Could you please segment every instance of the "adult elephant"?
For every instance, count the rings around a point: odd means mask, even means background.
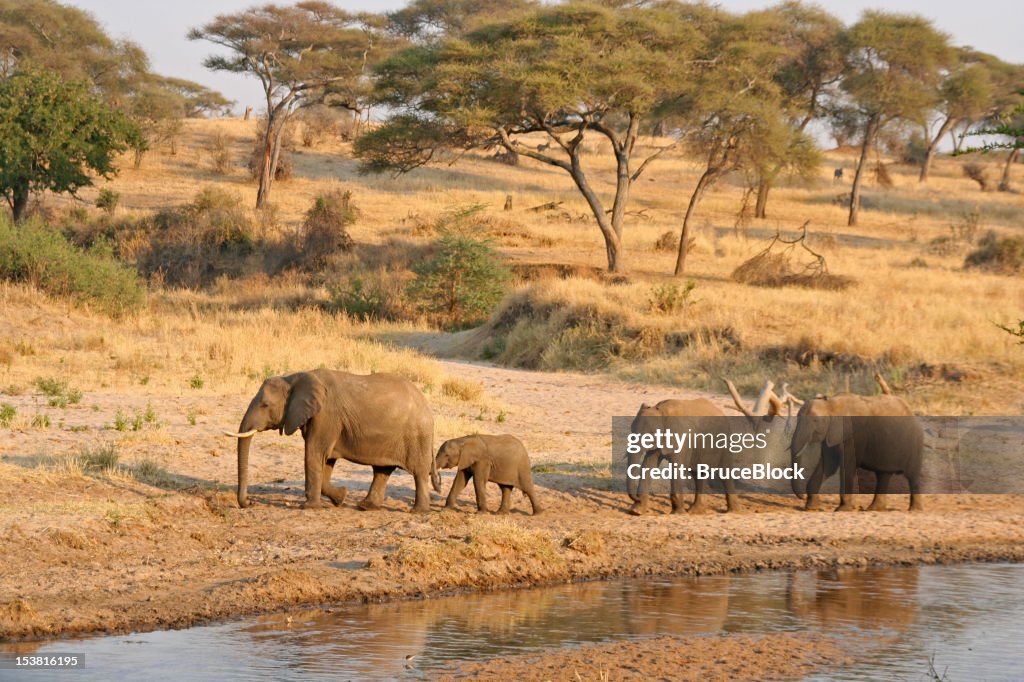
[[[237,500],[240,507],[248,507],[248,460],[253,434],[275,428],[287,436],[300,429],[305,441],[305,501],[302,506],[307,509],[326,507],[320,495],[328,497],[336,506],[341,504],[347,491],[331,485],[330,478],[337,459],[343,459],[373,467],[373,480],[368,494],[357,506],[363,510],[378,509],[383,504],[388,478],[398,467],[414,475],[416,490],[414,512],[426,512],[429,508],[428,477],[435,490],[440,491],[440,481],[433,458],[433,417],[423,394],[408,379],[392,374],[358,375],[324,368],[266,379],[253,399],[239,424],[238,432],[226,434],[237,438],[238,476]]]
[[[793,463],[809,469],[804,452],[809,446],[820,447],[821,454],[808,480],[806,510],[820,509],[820,488],[823,480],[840,471],[840,501],[837,511],[855,510],[852,495],[855,491],[856,472],[859,467],[874,472],[876,476],[876,489],[869,511],[885,510],[888,487],[893,474],[903,474],[909,482],[911,512],[922,510],[920,494],[923,451],[923,428],[904,400],[892,395],[863,396],[851,394],[841,394],[833,397],[819,397],[807,401],[800,409],[790,448]],[[800,492],[794,480],[794,492]]]
[[[724,411],[707,399],[692,399],[688,400],[668,399],[651,406],[645,404],[641,406],[631,425],[631,432],[635,434],[653,434],[659,430],[669,429],[677,433],[706,430],[713,431],[721,430],[726,421]],[[715,466],[725,466],[728,453],[709,447],[685,447],[680,453],[669,447],[656,448],[627,453],[627,473],[633,465],[640,465],[641,471],[649,471],[665,461],[693,468],[698,462]],[[688,509],[683,504],[683,482],[673,477],[670,482],[670,497],[673,513],[698,513],[710,511],[704,497],[707,481],[696,479],[694,500]],[[649,512],[650,496],[650,482],[647,477],[642,477],[634,483],[627,477],[627,491],[634,504],[629,511],[632,515],[641,515]],[[725,480],[728,511],[736,511],[739,507],[739,500],[731,480]]]

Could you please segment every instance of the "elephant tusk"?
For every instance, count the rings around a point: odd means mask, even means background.
[[[258,430],[254,429],[243,433],[237,433],[226,431],[224,433],[225,436],[236,438],[246,438],[250,437],[258,432]]]

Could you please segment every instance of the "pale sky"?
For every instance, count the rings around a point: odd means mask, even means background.
[[[154,70],[164,75],[187,78],[217,89],[241,106],[249,104],[259,108],[261,91],[258,81],[239,76],[210,72],[202,66],[202,60],[214,49],[209,43],[188,41],[185,36],[190,28],[201,26],[218,14],[236,12],[265,2],[261,0],[61,0],[92,13],[113,37],[128,38],[140,44],[150,56]],[[928,2],[909,0],[820,0],[818,4],[848,23],[855,21],[863,9],[883,9],[889,11],[920,14],[932,20],[938,28],[950,34],[955,44],[966,45],[994,54],[1007,61],[1024,64],[1024,15],[1020,0],[935,0]],[[396,9],[406,4],[403,0],[335,0],[335,4],[351,11],[384,11]],[[766,7],[777,3],[764,0],[723,0],[715,3],[730,11],[742,12]],[[289,0],[277,0],[279,4],[288,4]]]

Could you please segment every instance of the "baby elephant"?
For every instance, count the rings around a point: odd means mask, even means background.
[[[501,505],[498,513],[510,512],[511,493],[513,488],[519,488],[530,500],[534,516],[541,512],[534,489],[529,457],[523,444],[515,437],[508,435],[473,435],[449,440],[443,443],[437,452],[436,463],[437,469],[456,467],[458,470],[446,501],[446,508],[455,509],[457,497],[472,478],[476,494],[478,512],[487,512],[486,495],[486,485],[488,481],[498,484],[502,492]]]

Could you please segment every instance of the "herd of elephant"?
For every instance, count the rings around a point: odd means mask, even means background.
[[[300,430],[305,442],[305,509],[313,509],[342,504],[348,491],[330,482],[338,458],[373,468],[370,490],[356,506],[362,510],[381,509],[389,477],[399,467],[412,475],[415,483],[414,513],[430,510],[429,484],[440,493],[440,468],[457,469],[445,506],[453,509],[461,492],[472,480],[479,512],[487,512],[486,486],[489,481],[501,487],[500,514],[511,511],[511,491],[518,488],[529,498],[534,515],[542,511],[533,482],[529,456],[523,444],[512,435],[469,435],[445,441],[435,454],[433,450],[434,421],[427,399],[408,379],[392,374],[359,375],[324,368],[266,379],[252,400],[236,432],[226,433],[237,440],[238,474],[237,500],[240,507],[248,507],[248,458],[253,435],[273,428],[289,436]],[[781,397],[774,392],[774,385],[768,381],[751,409],[744,405],[732,382],[726,382],[738,410],[745,416],[743,429],[760,430],[787,407],[800,406],[789,448],[793,462],[799,464],[806,450],[820,452],[806,485],[806,509],[821,507],[820,487],[827,477],[840,472],[840,504],[837,510],[852,510],[857,469],[875,472],[877,489],[869,510],[883,510],[891,476],[901,474],[908,479],[912,511],[920,510],[920,484],[924,429],[901,398],[891,395],[882,379],[883,395],[865,396],[846,393],[800,401],[783,386]],[[725,412],[709,400],[664,400],[653,406],[642,405],[631,426],[634,434],[679,419],[692,426],[694,419],[725,417]],[[681,451],[649,449],[629,458],[647,469],[667,462],[692,467],[696,464],[728,465],[729,452],[689,447]],[[694,501],[687,506],[674,482],[670,493],[673,513],[706,511],[706,482],[696,481]],[[630,513],[637,515],[649,512],[650,491],[639,482],[627,491],[633,502]],[[737,509],[740,501],[730,481],[724,486],[729,510]]]

